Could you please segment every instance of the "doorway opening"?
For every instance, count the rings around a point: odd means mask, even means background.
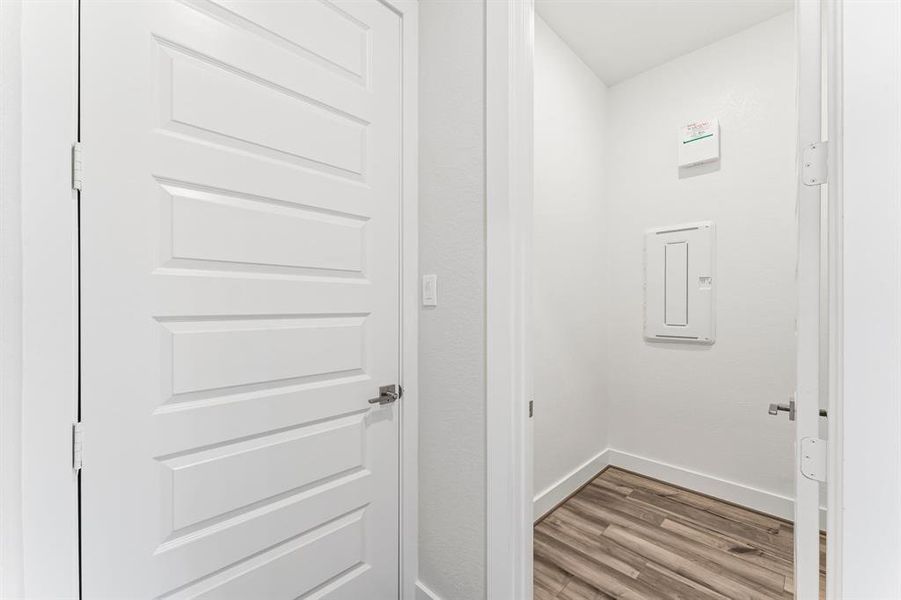
[[[828,390],[827,192],[815,173],[799,185],[798,157],[815,169],[822,146],[800,147],[827,138],[821,104],[818,3],[769,2],[645,2],[537,0],[534,31],[534,177],[531,250],[530,371],[534,405],[532,438],[534,598],[680,597],[779,598],[825,596],[827,502],[822,448],[827,438]]]

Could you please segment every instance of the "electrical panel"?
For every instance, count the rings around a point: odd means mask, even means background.
[[[645,307],[644,330],[645,338],[651,341],[713,344],[715,340],[715,228],[713,222],[702,222],[647,230],[645,237]]]

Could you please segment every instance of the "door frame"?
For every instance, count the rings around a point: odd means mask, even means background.
[[[486,243],[487,483],[487,593],[489,598],[532,598],[532,425],[527,408],[533,397],[530,362],[532,341],[530,332],[531,226],[533,171],[533,114],[534,0],[509,0],[505,2],[486,2],[486,167],[487,187]],[[826,25],[824,34],[831,67],[825,84],[828,101],[830,141],[829,163],[831,184],[828,189],[830,219],[828,296],[829,372],[828,516],[827,597],[831,600],[839,597],[843,532],[842,487],[843,416],[842,373],[843,360],[842,211],[841,47],[843,0],[821,0]]]
[[[486,430],[486,564],[488,598],[532,598],[532,428],[528,405],[533,396],[529,323],[531,312],[531,279],[533,164],[534,0],[486,1]]]
[[[4,1],[0,45],[2,76],[0,102],[0,180],[0,283],[0,330],[3,334],[0,370],[0,525],[4,532],[0,546],[0,597],[79,598],[78,478],[72,468],[71,444],[72,426],[78,419],[78,197],[71,187],[71,146],[78,138],[78,0],[44,2]],[[401,344],[400,374],[405,396],[399,404],[400,414],[398,460],[399,542],[398,573],[401,598],[414,600],[418,568],[418,31],[418,0],[378,0],[401,19],[402,127],[400,276]]]
[[[901,182],[897,167],[901,160],[901,52],[901,6],[898,2],[848,1],[841,6],[837,23],[842,43],[838,117],[844,134],[838,155],[831,147],[830,154],[840,157],[840,187],[846,201],[842,203],[841,292],[842,337],[837,345],[842,356],[842,371],[839,385],[843,395],[841,463],[844,467],[840,484],[842,516],[840,596],[847,598],[901,598],[901,495],[901,405],[898,401],[901,357],[901,228]]]
[[[399,549],[398,571],[400,596],[405,600],[415,600],[418,577],[418,461],[419,385],[418,381],[419,313],[419,225],[418,143],[419,5],[418,0],[380,0],[401,17],[402,71],[402,169],[400,294],[401,326],[401,380],[404,396],[400,403],[399,460]]]
[[[828,364],[827,403],[828,414],[827,431],[828,444],[826,493],[827,497],[826,529],[827,533],[826,582],[827,600],[835,600],[842,597],[842,546],[844,515],[842,497],[842,479],[844,438],[843,433],[843,330],[844,326],[843,277],[843,139],[842,117],[843,109],[842,93],[843,88],[842,69],[842,13],[844,0],[824,0],[821,8],[824,24],[822,32],[826,45],[824,77],[826,128],[829,133],[828,154],[827,213],[829,217],[826,227],[829,241],[827,248],[827,315],[821,315],[821,320],[825,317],[828,329],[828,346],[826,359]]]
[[[78,482],[72,467],[72,425],[77,419],[78,345],[77,196],[71,186],[70,149],[77,136],[77,0],[48,2],[4,1],[0,39],[2,101],[0,105],[0,213],[2,245],[0,249],[0,325],[3,348],[0,358],[0,476],[0,565],[0,597],[73,598],[78,597]]]

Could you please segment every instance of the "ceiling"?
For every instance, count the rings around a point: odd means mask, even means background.
[[[740,31],[765,20],[793,9],[794,0],[536,0],[537,13],[607,85],[613,85],[651,68]]]

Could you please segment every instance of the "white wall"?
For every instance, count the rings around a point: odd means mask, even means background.
[[[22,497],[21,490],[22,472],[21,432],[22,424],[22,276],[21,213],[21,32],[22,4],[20,0],[0,2],[0,533],[0,598],[20,598],[24,589],[24,572],[22,550]]]
[[[535,20],[534,175],[533,286],[533,338],[535,418],[534,423],[534,487],[537,497],[536,514],[564,499],[553,492],[555,485],[606,449],[608,418],[606,391],[606,283],[603,276],[610,260],[605,245],[608,221],[605,214],[604,173],[606,168],[604,150],[606,87],[541,18]],[[570,485],[561,486],[561,494],[582,482],[578,473]],[[586,477],[596,473],[589,466]]]
[[[612,258],[607,279],[609,308],[608,333],[611,446],[618,450],[779,495],[793,496],[793,433],[789,419],[766,414],[769,402],[786,402],[793,388],[795,363],[794,321],[796,298],[794,281],[796,230],[794,215],[795,87],[793,13],[787,13],[611,87],[608,92],[607,252]],[[702,220],[714,220],[717,228],[717,340],[713,346],[650,343],[643,340],[643,233],[645,229]],[[676,160],[678,127],[691,120],[713,117],[720,118],[722,159],[718,169],[698,168],[697,176],[680,175]]]
[[[423,0],[420,5],[420,272],[438,274],[439,306],[420,311],[419,568],[421,581],[435,596],[448,600],[476,600],[485,597],[486,511],[485,480],[485,188],[484,5],[482,1]],[[429,597],[423,587],[419,595]]]
[[[898,398],[901,385],[901,209],[901,111],[901,4],[894,2],[856,0],[844,2],[843,126],[844,136],[843,226],[844,238],[844,376],[842,518],[843,552],[839,558],[843,567],[841,587],[836,597],[851,600],[901,598],[901,403]]]
[[[77,330],[76,199],[71,187],[71,145],[76,137],[76,42],[77,4],[71,0],[52,2],[15,2],[3,2],[0,11],[0,187],[0,340],[0,456],[0,596],[7,598],[72,598],[77,596],[77,480],[71,462],[71,427],[76,418],[77,388]]]

